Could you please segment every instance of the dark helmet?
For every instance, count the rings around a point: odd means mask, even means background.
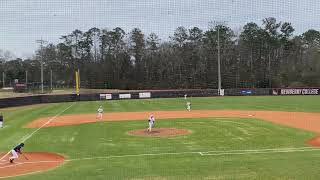
[[[24,147],[24,143],[19,144],[23,147]]]

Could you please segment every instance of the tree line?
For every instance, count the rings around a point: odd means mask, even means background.
[[[125,32],[122,28],[106,29],[92,28],[84,32],[77,29],[67,35],[61,36],[59,44],[50,43],[41,47],[36,51],[35,56],[29,59],[15,59],[7,60],[0,55],[1,61],[0,71],[5,73],[7,84],[15,78],[25,82],[26,70],[28,74],[28,82],[40,82],[40,61],[44,62],[45,82],[49,83],[51,70],[53,74],[53,84],[68,85],[74,85],[74,72],[79,68],[82,87],[93,88],[136,89],[160,89],[183,88],[218,88],[218,38],[220,47],[222,88],[254,88],[320,86],[320,31],[310,29],[300,35],[293,35],[295,29],[290,22],[278,22],[273,16],[262,20],[261,26],[253,22],[245,24],[240,32],[236,32],[226,25],[222,24],[211,25],[205,30],[195,27],[190,28],[180,27],[176,28],[173,35],[166,40],[162,40],[154,33],[146,35],[139,28],[135,28],[130,32]]]

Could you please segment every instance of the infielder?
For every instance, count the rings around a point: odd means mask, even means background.
[[[22,154],[21,149],[23,146],[24,148],[24,143],[21,143],[15,147],[11,150],[12,157],[9,158],[10,163],[13,163],[14,159],[17,159],[18,157],[18,153],[21,154]]]
[[[152,131],[152,128],[154,124],[155,120],[154,115],[150,115],[149,119],[148,120],[148,127],[147,131],[150,132]]]
[[[103,108],[104,107],[100,106],[97,111],[98,111],[98,119],[102,120],[103,118]]]
[[[186,103],[187,109],[189,111],[191,111],[191,103],[189,102]]]

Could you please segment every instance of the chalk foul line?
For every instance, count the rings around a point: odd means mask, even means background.
[[[45,123],[30,134],[25,138],[21,140],[23,141],[20,142],[24,142],[26,141],[30,138],[38,131],[44,127],[49,124],[59,116],[72,107],[75,103],[72,103],[72,104],[63,110],[59,112],[59,113],[52,117]]]
[[[119,155],[103,156],[97,157],[99,156],[93,157],[80,158],[72,159],[67,159],[64,161],[68,162],[77,161],[89,160],[104,159],[119,158],[134,157],[155,156],[175,155],[194,154],[202,156],[214,155],[218,156],[219,155],[238,155],[255,154],[259,154],[280,153],[303,152],[316,151],[320,151],[320,148],[306,147],[298,147],[296,148],[281,148],[265,149],[261,149],[241,150],[236,150],[218,151],[214,151],[198,152],[200,151],[192,152],[178,152],[158,153],[137,154]]]
[[[28,135],[24,138],[21,139],[20,142],[24,142],[28,140],[30,138],[37,132],[45,126],[50,123],[59,116],[66,111],[72,107],[75,103],[72,103],[72,104],[63,110],[58,113],[54,116],[52,117],[45,123],[34,131]],[[0,158],[0,161],[2,161],[6,156],[10,154],[11,150],[9,151],[4,155]]]

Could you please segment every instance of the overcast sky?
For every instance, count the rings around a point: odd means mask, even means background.
[[[107,28],[111,29],[118,26],[129,32],[132,28],[137,27],[141,28],[144,33],[148,34],[154,32],[159,35],[161,39],[166,39],[173,34],[174,29],[180,26],[190,27],[197,26],[203,29],[207,29],[209,21],[227,21],[229,25],[235,30],[239,30],[240,26],[252,21],[261,24],[262,19],[268,17],[274,17],[281,21],[286,21],[291,22],[296,30],[295,34],[300,34],[311,28],[320,30],[320,0],[227,0],[223,1],[219,0],[85,0],[0,0],[0,49],[12,51],[18,57],[24,57],[31,56],[37,48],[36,40],[42,38],[50,42],[55,43],[59,42],[60,37],[69,33],[76,29],[85,31],[92,27]]]

